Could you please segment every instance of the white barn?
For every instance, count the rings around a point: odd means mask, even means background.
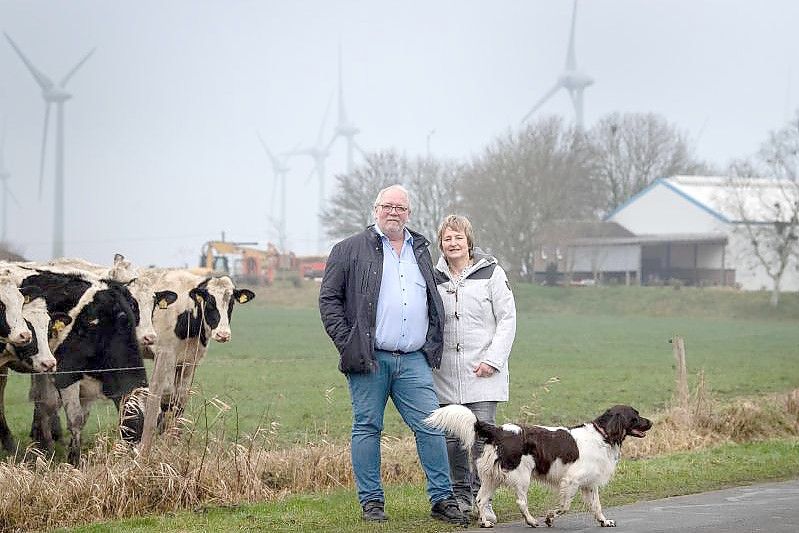
[[[735,189],[727,177],[675,176],[658,179],[607,216],[604,221],[615,223],[631,233],[629,237],[575,239],[570,246],[576,271],[590,269],[576,263],[590,261],[592,270],[623,272],[628,279],[647,284],[658,280],[679,279],[689,284],[737,285],[747,290],[772,289],[773,282],[756,260],[747,239],[742,235],[743,224],[731,200]],[[761,205],[772,206],[786,201],[782,182],[769,179],[752,179],[746,181],[749,221],[769,228],[774,226],[773,216]],[[792,260],[782,277],[781,290],[799,290],[799,272],[796,261]],[[602,258],[607,257],[607,266]]]

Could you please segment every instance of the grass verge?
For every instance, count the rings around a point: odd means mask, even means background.
[[[339,489],[311,494],[291,496],[269,503],[222,508],[199,508],[193,512],[183,512],[157,517],[146,517],[91,525],[68,530],[73,532],[92,533],[119,531],[139,532],[166,531],[281,531],[304,532],[333,531],[350,532],[421,532],[452,531],[458,529],[428,518],[429,510],[421,485],[392,485],[387,488],[387,511],[392,519],[384,525],[364,524],[359,517],[359,510],[353,489]],[[607,507],[640,501],[687,494],[766,481],[773,481],[799,477],[799,439],[791,438],[741,444],[727,444],[697,452],[676,453],[643,460],[622,460],[613,480],[602,493],[603,506]],[[518,521],[520,516],[511,495],[506,489],[499,489],[494,506],[501,522]],[[529,505],[534,514],[540,515],[554,503],[552,494],[535,486],[530,493]],[[576,501],[573,512],[587,512],[581,502]]]

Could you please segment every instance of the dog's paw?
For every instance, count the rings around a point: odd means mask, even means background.
[[[479,525],[480,525],[481,528],[493,528],[495,524],[487,520],[482,520]]]
[[[599,523],[603,527],[616,527],[616,525],[615,521],[610,519],[607,519]]]
[[[554,521],[555,515],[554,511],[550,511],[546,516],[544,519],[545,523],[547,527],[552,527]]]

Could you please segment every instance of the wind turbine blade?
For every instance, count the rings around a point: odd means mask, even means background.
[[[33,76],[35,80],[43,90],[51,89],[54,85],[52,80],[43,73],[37,69],[23,53],[20,49],[7,33],[3,32],[6,38]]]
[[[335,143],[337,139],[339,136],[338,134],[334,134],[329,142],[326,146],[326,151],[329,151]]]
[[[5,115],[3,119],[2,132],[2,137],[0,137],[0,174],[5,170],[4,163],[4,151],[6,135],[6,119]]]
[[[313,177],[316,172],[317,174],[317,167],[315,164],[311,171],[308,175],[305,181],[305,185],[308,185]]]
[[[5,192],[12,200],[17,207],[22,208],[21,204],[19,201],[4,181]]]
[[[50,107],[50,102],[45,102],[45,111],[44,124],[40,157],[39,193],[39,200],[41,200],[45,160],[47,139],[49,121]]]
[[[297,155],[304,155],[304,152],[300,150],[300,146],[302,146],[302,141],[297,142],[291,150],[280,153],[279,155],[281,159],[281,162],[284,166],[290,158]]]
[[[92,56],[96,49],[97,48],[93,48],[65,75],[60,84],[61,87],[64,88],[68,82],[81,66]]]
[[[323,142],[323,134],[329,112],[332,103],[333,95],[332,91],[328,100],[322,122],[319,131],[317,138],[317,144],[316,142],[317,147],[321,147]]]
[[[524,117],[521,121],[521,124],[525,122],[556,92],[561,88],[561,84],[558,82],[542,97],[538,101]]]
[[[259,138],[260,143],[274,166],[278,166],[278,160],[269,149],[267,145],[261,136],[260,132],[257,132],[258,140]]]
[[[574,0],[573,6],[573,10],[569,43],[566,61],[566,70],[576,70],[575,36],[576,17],[577,5],[577,0]]]
[[[347,124],[347,119],[345,106],[344,102],[343,91],[342,58],[342,47],[339,41],[338,50],[338,125],[342,126]]]

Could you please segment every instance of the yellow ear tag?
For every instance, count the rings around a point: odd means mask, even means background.
[[[24,304],[30,303],[32,301],[30,297],[31,296],[25,295],[24,298]]]
[[[247,295],[243,294],[242,293],[239,297],[239,303],[245,303],[249,300],[248,299]]]
[[[165,309],[167,308],[169,304],[166,299],[161,299],[158,303],[158,307],[161,309]]]
[[[202,296],[198,295],[195,295],[195,299],[198,304],[202,304],[203,303],[203,299]]]
[[[52,328],[55,332],[59,332],[64,329],[66,325],[63,321],[59,320],[57,320],[53,323]]]

